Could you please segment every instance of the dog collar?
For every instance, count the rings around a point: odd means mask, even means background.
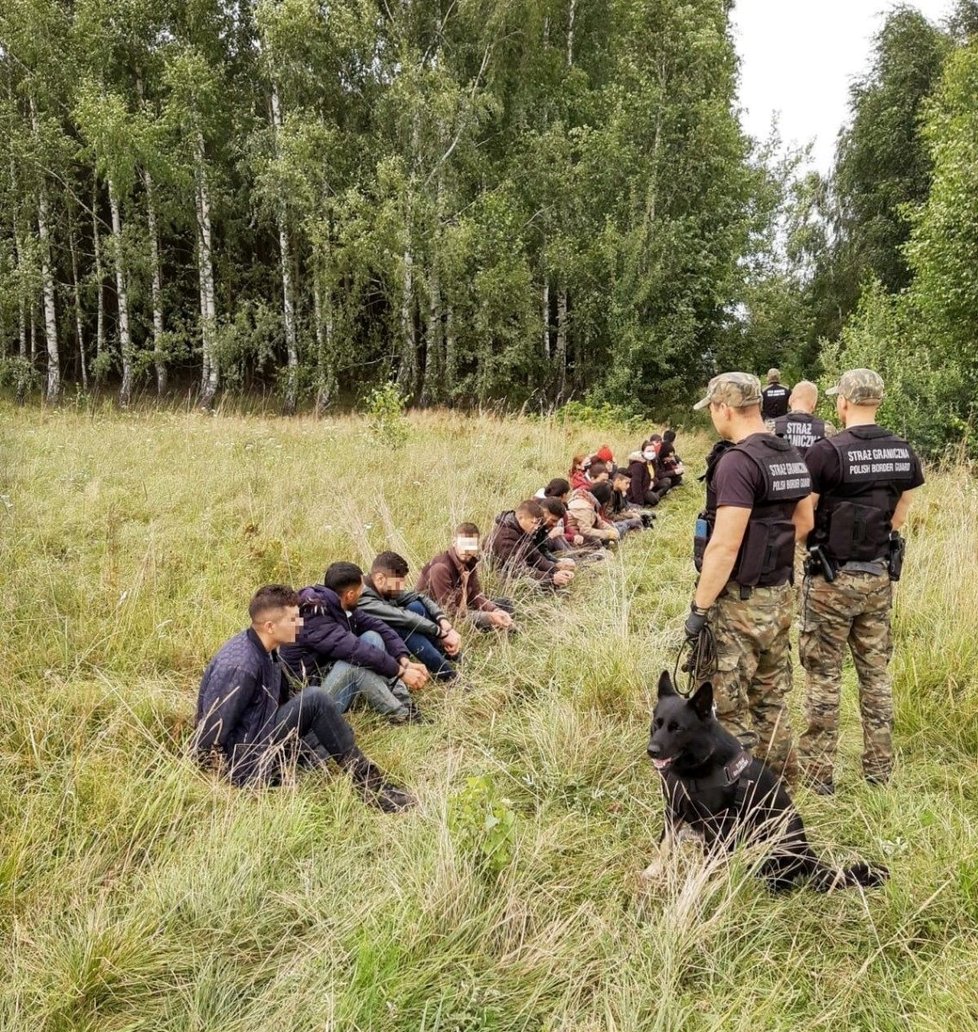
[[[741,750],[723,769],[727,778],[727,785],[733,784],[738,781],[751,762],[752,758],[751,754],[745,750]]]

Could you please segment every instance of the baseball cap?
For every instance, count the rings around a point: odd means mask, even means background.
[[[872,370],[863,368],[847,371],[840,378],[838,384],[830,388],[826,392],[827,396],[840,395],[854,404],[863,404],[869,402],[878,402],[882,400],[884,395],[884,382],[880,376]]]
[[[703,409],[712,403],[724,403],[733,408],[744,408],[761,403],[760,382],[755,375],[742,372],[730,372],[717,375],[710,380],[706,396],[692,407],[697,410]]]

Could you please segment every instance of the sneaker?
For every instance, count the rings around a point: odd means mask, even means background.
[[[888,785],[889,779],[889,774],[865,774],[865,780],[868,785],[879,787],[884,787]]]

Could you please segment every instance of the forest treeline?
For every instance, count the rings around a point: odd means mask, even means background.
[[[4,136],[10,141],[0,185],[0,306],[8,363],[23,376],[43,375],[46,395],[54,399],[67,383],[116,382],[124,405],[140,384],[196,383],[204,405],[220,390],[273,382],[287,411],[308,400],[321,407],[393,376],[412,402],[556,400],[591,388],[640,402],[668,392],[714,348],[735,298],[762,173],[752,166],[734,106],[736,71],[726,0],[601,0],[161,0],[5,0],[1,16]]]
[[[932,450],[968,425],[978,372],[972,357],[978,326],[978,17],[974,0],[961,0],[948,24],[937,26],[903,6],[886,15],[866,76],[852,87],[852,113],[831,175],[806,174],[798,158],[747,138],[738,121],[730,0],[162,0],[7,0],[0,8],[0,122],[6,146],[0,166],[0,374],[21,393],[114,390],[124,406],[139,391],[189,391],[208,406],[219,393],[271,388],[287,411],[340,404],[392,379],[413,404],[502,402],[547,407],[574,396],[643,409],[682,400],[718,366],[782,367],[790,378],[849,363],[880,365],[905,428],[922,429]]]

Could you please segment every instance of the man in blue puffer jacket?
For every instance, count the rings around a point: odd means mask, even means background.
[[[225,643],[205,670],[198,696],[194,749],[200,761],[216,767],[238,785],[279,783],[283,768],[293,763],[307,767],[328,767],[331,759],[348,772],[366,801],[387,811],[403,809],[414,802],[410,795],[390,784],[386,775],[356,747],[354,733],[327,692],[311,687],[290,699],[278,649],[293,642],[302,623],[296,591],[286,585],[268,585],[258,590],[250,604],[251,626]]]
[[[323,584],[303,588],[299,593],[300,612],[304,623],[294,644],[283,647],[282,658],[293,678],[303,683],[318,682],[333,698],[341,712],[345,712],[359,696],[395,724],[424,721],[408,690],[423,687],[430,677],[423,664],[412,662],[404,640],[384,622],[356,608],[363,589],[363,573],[354,563],[336,562],[326,570]]]

